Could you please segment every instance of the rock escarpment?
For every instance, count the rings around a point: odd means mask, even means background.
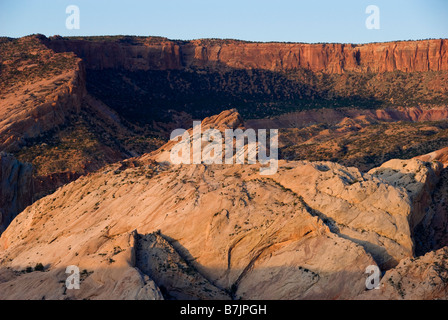
[[[25,139],[30,138],[34,138],[64,123],[70,115],[79,112],[83,96],[85,94],[84,79],[81,71],[73,71],[50,80],[43,80],[4,96],[0,103],[0,110],[2,110],[0,121],[0,146],[2,150],[15,151],[22,145]],[[65,82],[68,84],[59,86],[57,83]]]
[[[440,178],[431,195],[432,200],[428,208],[428,212],[431,214],[426,215],[419,225],[417,226],[415,238],[419,255],[423,255],[428,252],[440,249],[448,245],[448,170],[447,166],[448,154],[448,148],[444,148],[416,158],[430,162],[440,161],[444,166],[444,167],[440,174]]]
[[[130,37],[114,41],[113,37],[102,42],[100,38],[84,39],[66,39],[59,37],[52,37],[47,43],[53,49],[59,52],[72,51],[87,61],[87,67],[92,69],[123,68],[129,70],[156,70],[179,69],[195,67],[227,67],[241,69],[259,69],[275,71],[283,70],[307,69],[314,72],[339,73],[354,71],[359,72],[385,72],[400,71],[407,72],[448,71],[448,43],[447,39],[412,41],[401,41],[382,43],[360,44],[362,45],[333,43],[327,44],[278,43],[261,43],[232,40],[219,40],[207,39],[187,41],[178,41],[155,37],[142,38]]]
[[[85,71],[81,60],[72,53],[56,53],[44,46],[36,35],[24,38],[6,40],[1,43],[2,54],[0,60],[4,70],[1,76],[1,85],[2,89],[0,103],[0,150],[15,151],[21,146],[26,139],[36,137],[64,123],[70,115],[79,112],[85,92]]]
[[[19,212],[21,212],[27,205],[31,204],[34,191],[33,188],[32,166],[29,164],[22,163],[16,160],[12,155],[1,152],[0,155],[0,235]]]
[[[74,52],[85,61],[88,75],[87,85],[91,93],[122,114],[136,121],[149,122],[155,118],[166,120],[167,116],[163,111],[169,109],[186,112],[199,119],[216,114],[230,107],[237,107],[245,119],[256,118],[266,118],[292,112],[313,109],[341,107],[371,109],[390,107],[445,106],[448,101],[445,93],[448,89],[448,59],[446,39],[363,44],[256,43],[233,40],[205,39],[188,41],[179,41],[156,37],[80,37],[72,38],[52,37],[42,42],[57,52]],[[417,110],[398,112],[412,118],[419,117]],[[395,117],[392,109],[384,115]],[[152,119],[147,119],[147,113],[152,113]]]
[[[448,248],[444,247],[436,251],[429,252],[423,256],[416,258],[407,258],[402,260],[397,267],[386,272],[382,278],[378,290],[374,290],[361,294],[357,299],[382,299],[399,300],[403,299],[412,300],[446,300],[448,288],[448,267],[447,263],[448,255]]]

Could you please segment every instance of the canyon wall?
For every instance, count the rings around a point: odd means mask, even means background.
[[[115,68],[119,67],[129,70],[158,70],[179,69],[195,67],[201,68],[212,67],[227,67],[239,69],[258,69],[276,71],[285,70],[307,69],[314,72],[333,73],[340,74],[348,71],[361,72],[383,72],[398,71],[409,72],[444,71],[448,70],[448,40],[444,39],[362,44],[340,44],[266,43],[248,42],[232,40],[209,40],[177,41],[154,37],[142,38],[132,38],[132,42],[128,43],[124,41],[103,41],[99,40],[91,41],[58,37],[52,37],[46,41],[48,46],[58,52],[72,51],[86,60],[88,68],[95,69]]]

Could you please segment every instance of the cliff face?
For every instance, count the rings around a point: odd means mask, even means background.
[[[147,38],[139,42],[130,44],[125,42],[101,41],[69,40],[58,37],[48,41],[48,46],[58,52],[72,51],[86,60],[88,69],[122,68],[129,70],[156,70],[179,69],[195,67],[203,68],[208,67],[227,67],[239,69],[258,69],[276,71],[294,70],[303,68],[315,72],[333,73],[340,74],[347,71],[362,72],[383,72],[400,71],[407,72],[444,71],[448,70],[448,39],[434,40],[408,41],[355,45],[351,44],[312,44],[290,43],[257,43],[229,40],[209,40],[175,41],[164,39]]]
[[[43,80],[36,83],[17,90],[14,94],[6,95],[0,103],[0,110],[5,112],[0,113],[0,150],[15,150],[25,138],[33,138],[59,125],[63,124],[69,115],[80,111],[82,99],[85,93],[85,81],[80,68],[66,73],[52,80]]]
[[[236,107],[245,119],[258,118],[267,118],[290,112],[320,108],[350,107],[368,109],[390,107],[415,107],[419,105],[446,105],[448,101],[446,93],[448,89],[448,39],[363,44],[359,45],[349,44],[261,43],[232,40],[219,40],[207,39],[187,41],[179,41],[153,37],[96,37],[64,38],[56,37],[42,39],[45,45],[59,53],[73,52],[84,61],[87,71],[87,88],[88,92],[130,120],[149,123],[154,120],[165,121],[167,109],[186,112],[196,118],[204,118],[221,112],[230,107]]]
[[[0,234],[4,231],[9,224],[15,217],[19,213],[28,205],[32,203],[33,190],[32,167],[30,164],[25,164],[18,161],[12,156],[2,152],[0,155]]]
[[[56,53],[41,44],[39,37],[31,36],[24,38],[4,41],[0,43],[2,72],[0,78],[0,150],[15,151],[22,143],[24,139],[33,138],[65,122],[68,116],[80,110],[82,100],[85,94],[85,71],[81,60],[72,53]]]
[[[382,72],[399,70],[404,72],[425,71],[439,71],[448,69],[447,55],[448,41],[444,40],[425,40],[427,41],[396,42],[361,45],[343,44],[290,44],[268,43],[237,43],[226,45],[201,45],[199,40],[180,48],[186,58],[186,65],[195,64],[195,61],[199,66],[215,62],[234,68],[278,70],[291,70],[303,68],[316,72],[333,73],[342,73],[346,71],[367,72]]]

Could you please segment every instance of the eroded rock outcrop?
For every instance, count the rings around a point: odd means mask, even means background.
[[[87,246],[73,246],[76,252],[61,255],[58,263],[59,267],[52,266],[44,255],[54,256],[56,252],[46,251],[44,248],[33,258],[43,262],[43,269],[35,271],[34,264],[27,269],[16,268],[0,268],[0,299],[15,299],[26,300],[30,299],[49,300],[68,300],[73,299],[106,300],[110,299],[119,300],[159,300],[164,298],[159,289],[151,279],[135,267],[135,249],[136,245],[134,231],[109,238],[99,237],[95,239],[88,237],[90,241],[83,243]],[[69,275],[74,273],[72,269],[66,272],[66,266],[76,266],[79,271],[80,289],[67,288],[66,281]],[[67,241],[66,236],[61,234],[52,240],[63,243]],[[68,246],[67,251],[71,251],[72,244]]]
[[[230,294],[212,284],[191,266],[181,257],[173,246],[158,232],[155,232],[150,234],[144,235],[135,234],[137,245],[135,249],[136,261],[136,267],[155,281],[157,285],[162,291],[167,299],[184,300],[208,300],[212,299],[217,300],[230,300]]]
[[[80,111],[82,100],[85,94],[85,70],[81,60],[72,53],[56,53],[42,44],[39,36],[31,36],[18,39],[10,39],[1,43],[2,54],[0,60],[4,70],[1,77],[0,112],[0,150],[15,151],[22,145],[25,139],[33,138],[64,123],[69,115]]]
[[[159,162],[154,160],[169,148],[168,144],[157,153],[111,165],[98,172],[78,179],[28,207],[15,219],[0,238],[0,286],[3,297],[15,296],[34,275],[55,290],[50,297],[63,298],[63,289],[55,272],[73,264],[87,270],[86,285],[73,298],[123,297],[132,298],[140,297],[141,289],[154,299],[158,296],[152,280],[161,286],[166,297],[227,297],[224,292],[237,299],[344,299],[357,297],[365,291],[366,268],[370,265],[380,265],[382,269],[395,266],[400,260],[414,258],[412,233],[413,221],[419,218],[420,210],[414,210],[414,201],[426,191],[437,168],[428,163],[417,160],[408,161],[406,175],[416,171],[412,179],[397,177],[398,183],[394,185],[394,174],[362,174],[356,169],[328,162],[280,161],[278,173],[267,177],[259,174],[260,165],[173,165],[166,160]],[[233,111],[205,120],[204,125],[240,126],[239,116]],[[41,262],[49,272],[24,274],[19,272]],[[40,299],[44,293],[44,288],[27,291],[26,298]],[[167,260],[174,270],[167,271],[174,279],[163,278]],[[393,161],[377,171],[396,170]],[[192,279],[194,285],[186,289],[186,283]],[[138,239],[133,232],[136,228],[142,237]],[[186,272],[190,265],[192,273]]]
[[[431,214],[424,217],[424,218],[416,228],[415,239],[417,246],[417,254],[422,255],[428,252],[448,246],[448,170],[447,166],[448,162],[448,148],[444,148],[416,158],[425,161],[439,161],[444,165],[444,169],[440,172],[440,178],[431,195],[432,200],[428,209]]]
[[[149,163],[121,170],[117,167],[79,179],[38,201],[19,215],[1,237],[1,268],[19,270],[40,262],[52,269],[64,268],[68,264],[80,264],[88,254],[89,261],[117,261],[105,248],[114,248],[113,239],[129,232],[129,228],[138,228],[140,234],[151,233],[160,229],[163,234],[176,241],[171,243],[178,252],[207,279],[220,288],[230,291],[235,298],[281,298],[290,299],[323,297],[328,298],[347,298],[364,290],[364,271],[367,265],[376,263],[362,247],[331,232],[329,228],[302,203],[295,193],[285,191],[283,187],[272,181],[263,181],[249,166],[244,174],[239,167],[193,165],[189,166],[161,166]],[[288,285],[275,279],[286,279],[293,276],[296,280]],[[20,239],[15,236],[19,229],[24,236]],[[113,262],[103,267],[116,269]],[[99,249],[99,240],[104,247]],[[49,276],[48,281],[57,281]],[[55,209],[48,210],[49,204]],[[45,233],[40,232],[44,225]]]
[[[373,169],[368,173],[387,181],[391,184],[403,188],[409,195],[412,202],[412,213],[409,217],[409,222],[411,230],[415,228],[425,217],[434,215],[430,210],[430,205],[432,201],[431,196],[439,179],[443,167],[440,162],[424,162],[416,159],[408,160],[402,160],[394,159],[385,163],[378,168]]]
[[[429,252],[423,256],[416,258],[407,258],[402,260],[397,267],[386,272],[380,282],[378,290],[371,290],[357,297],[357,299],[381,299],[398,300],[402,299],[413,300],[443,300],[447,299],[448,291],[448,266],[447,262],[448,256],[448,248],[445,247],[436,251]]]
[[[424,161],[438,161],[443,163],[445,167],[448,165],[448,147],[437,150],[428,154],[416,157],[416,158],[421,160]]]

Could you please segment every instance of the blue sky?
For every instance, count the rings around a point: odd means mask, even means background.
[[[18,37],[35,33],[41,33],[49,36],[58,34],[64,36],[93,35],[152,35],[163,36],[173,39],[228,38],[257,41],[326,42],[344,42],[359,43],[400,40],[412,40],[430,38],[448,38],[448,0],[360,0],[330,1],[316,0],[310,1],[294,0],[229,0],[225,1],[203,0],[160,0],[156,1],[130,0],[124,1],[108,0],[0,0],[0,36]],[[370,30],[365,27],[365,21],[368,16],[365,12],[367,5],[376,5],[380,10],[380,30]],[[68,15],[65,10],[68,5],[77,5],[80,10],[80,30],[70,30],[66,28],[65,21]]]

